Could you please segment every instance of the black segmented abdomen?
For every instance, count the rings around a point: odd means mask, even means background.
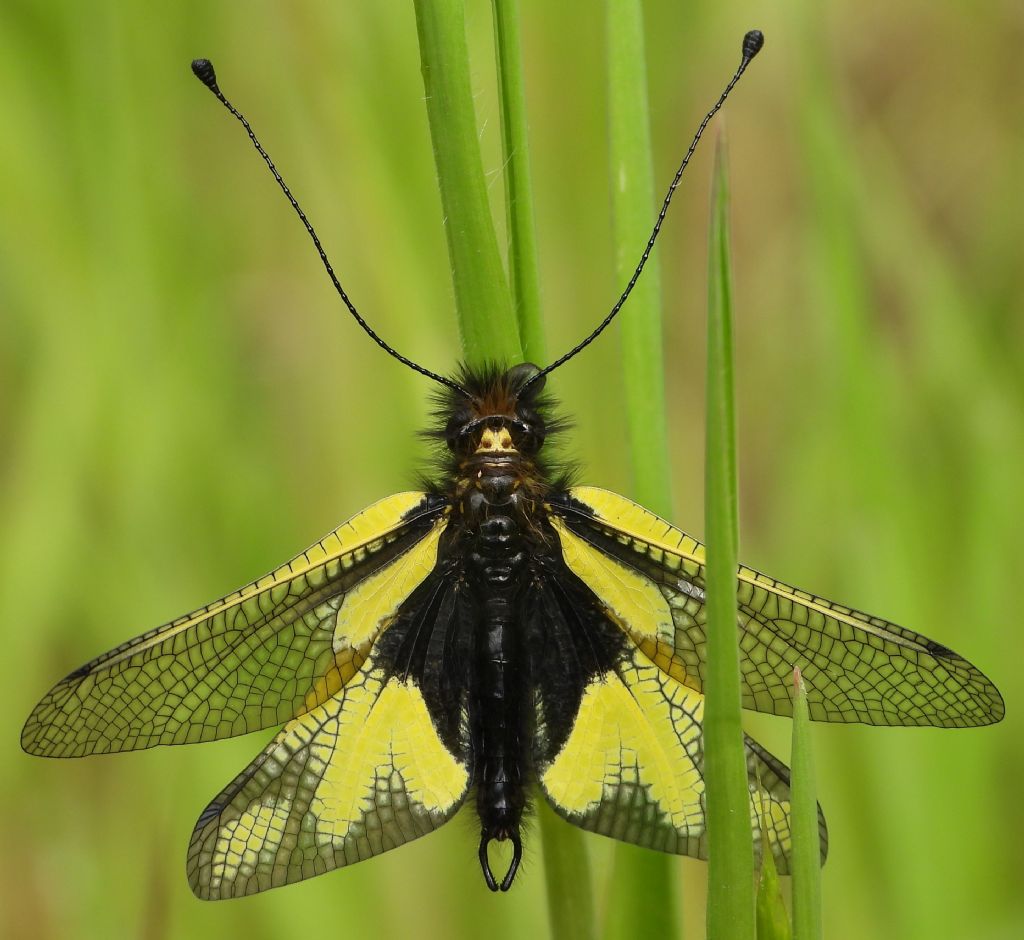
[[[522,854],[522,823],[534,766],[554,758],[571,731],[584,689],[592,679],[605,673],[621,660],[625,639],[591,591],[564,563],[556,534],[541,521],[514,515],[514,503],[496,505],[477,489],[471,510],[447,529],[439,545],[436,567],[405,602],[376,647],[375,659],[386,671],[417,683],[440,736],[452,754],[469,765],[481,827],[480,860],[487,883],[494,891],[510,887]],[[492,874],[487,851],[490,841],[512,841],[514,859],[503,877]]]
[[[470,733],[477,793],[477,808],[482,827],[481,860],[485,860],[488,841],[512,839],[517,857],[501,885],[510,883],[520,851],[520,825],[526,802],[526,770],[531,726],[524,640],[516,608],[516,596],[526,558],[525,543],[512,517],[494,516],[482,521],[467,559],[467,575],[476,597],[479,620],[476,631],[474,659],[469,700]]]

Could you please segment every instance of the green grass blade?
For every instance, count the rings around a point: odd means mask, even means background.
[[[552,938],[577,938],[581,940],[591,940],[596,937],[592,883],[583,835],[555,814],[545,802],[541,795],[537,793],[536,812],[543,850],[549,922]]]
[[[709,851],[707,931],[708,940],[752,940],[755,934],[753,888],[753,856],[747,776],[740,713],[740,677],[738,660],[736,591],[738,536],[736,446],[734,401],[732,316],[728,230],[728,187],[724,145],[720,136],[716,148],[710,234],[709,290],[707,352],[707,400],[705,504],[707,551],[706,597],[708,646],[704,733]]]
[[[653,225],[656,206],[652,162],[642,4],[637,0],[607,0],[607,57],[610,163],[614,228],[616,289],[624,286],[632,274]],[[671,518],[671,492],[668,456],[662,333],[662,306],[659,262],[656,253],[649,261],[619,319],[629,440],[630,465],[634,484],[633,496],[648,508],[666,518]]]
[[[603,936],[608,940],[639,937],[681,937],[678,895],[679,887],[673,884],[671,863],[673,858],[662,853],[624,843],[616,845],[608,894]]]
[[[509,280],[524,358],[543,366],[545,362],[545,347],[540,305],[540,283],[528,141],[525,92],[523,73],[518,0],[492,0],[502,129],[503,159],[509,239],[508,250]]]
[[[773,854],[770,851],[763,853],[756,897],[756,932],[757,940],[792,940],[792,930],[788,914],[781,893],[779,878]],[[762,845],[767,845],[766,835],[762,840]]]
[[[518,7],[516,0],[493,0],[495,45],[502,119],[503,164],[505,171],[510,284],[525,359],[544,365],[544,341],[540,307],[540,292],[534,215],[530,174]],[[537,794],[538,819],[543,851],[549,920],[553,937],[576,937],[587,940],[595,936],[594,914],[590,868],[584,834],[557,817],[543,802],[543,795]]]
[[[622,287],[632,274],[653,223],[655,207],[642,6],[639,0],[607,0],[606,14],[609,138],[615,254],[615,287]],[[652,257],[619,319],[629,445],[628,449],[635,499],[665,518],[671,517],[671,492],[668,457],[663,366],[660,279],[657,257]],[[609,938],[644,936],[679,936],[677,894],[672,878],[673,858],[623,844],[616,846],[608,899],[606,933]]]
[[[489,360],[522,361],[522,351],[489,205],[480,152],[472,93],[463,0],[414,0],[426,102],[440,190],[453,277],[456,306],[466,361],[475,366]]]
[[[815,789],[813,758],[806,690],[799,670],[794,670],[795,697],[793,719],[791,789],[793,844],[792,876],[793,888],[793,940],[822,940],[821,869],[818,811]]]

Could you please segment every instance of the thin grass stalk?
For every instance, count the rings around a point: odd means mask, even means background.
[[[544,341],[540,307],[540,284],[530,175],[518,8],[518,0],[493,0],[495,43],[502,122],[503,164],[505,168],[510,282],[522,346],[527,360],[544,364]],[[571,937],[589,940],[596,935],[590,869],[584,834],[567,824],[552,812],[538,795],[537,815],[543,853],[549,920],[553,937]]]
[[[757,940],[792,940],[792,930],[789,916],[782,897],[778,873],[772,852],[768,850],[762,854],[756,899],[756,932]],[[762,822],[761,846],[768,847],[767,826]]]
[[[793,841],[792,858],[793,922],[793,940],[822,940],[821,860],[819,826],[809,714],[805,686],[798,668],[794,673],[794,702],[791,761],[791,798]]]
[[[705,686],[704,747],[709,852],[707,916],[707,940],[753,940],[755,934],[754,871],[748,783],[741,719],[739,655],[737,637],[738,498],[733,365],[733,332],[728,225],[728,184],[724,139],[719,136],[716,146],[710,232],[709,287],[707,338],[707,397],[705,487],[707,651],[707,677]]]
[[[616,286],[624,285],[632,274],[640,252],[650,233],[656,207],[647,87],[642,4],[637,0],[607,0],[606,13],[609,139]],[[628,451],[635,499],[666,519],[672,516],[663,364],[661,283],[657,258],[652,256],[619,321],[629,446]],[[673,883],[673,858],[624,844],[616,846],[605,922],[607,938],[679,936],[678,889]]]
[[[518,0],[492,0],[501,120],[508,234],[508,268],[512,299],[525,361],[545,365],[545,343],[541,316],[540,283],[535,218],[532,194],[525,88],[523,72]]]
[[[632,273],[653,225],[656,207],[648,99],[642,4],[637,0],[607,0],[606,12],[610,174],[612,183],[616,287],[623,287]],[[619,320],[629,442],[629,458],[635,499],[664,518],[671,518],[671,486],[668,455],[663,351],[662,298],[659,262],[656,253],[649,261]]]
[[[547,900],[551,937],[556,939],[591,940],[597,936],[595,923],[592,881],[583,833],[559,818],[538,793],[536,801],[536,814],[543,852]]]
[[[522,351],[505,273],[492,220],[480,152],[472,93],[463,0],[414,0],[426,104],[437,171],[453,278],[456,307],[465,359],[472,366],[496,360],[512,363],[522,361]]]

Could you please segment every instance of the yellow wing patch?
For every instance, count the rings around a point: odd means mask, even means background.
[[[245,616],[256,618],[281,604],[289,594],[301,593],[306,588],[318,589],[380,550],[391,532],[398,528],[403,517],[423,501],[423,493],[404,492],[380,500],[358,514],[291,560],[263,577],[215,602],[169,624],[162,630],[139,640],[108,662],[113,664],[205,621],[231,616],[232,609],[241,607]]]
[[[653,674],[653,666],[648,661],[639,666],[629,666],[622,676],[610,672],[592,681],[584,693],[571,733],[562,749],[540,779],[549,797],[567,814],[583,816],[598,808],[609,791],[614,792],[616,801],[641,795],[655,803],[666,824],[682,837],[699,836],[703,829],[703,782],[697,765],[703,697],[673,682],[669,688]]]
[[[347,594],[338,615],[334,636],[334,648],[357,647],[374,638],[395,615],[402,603],[436,566],[438,544],[443,526],[435,526],[428,535],[396,563],[392,563],[362,581]]]
[[[675,628],[668,602],[656,584],[619,561],[596,549],[571,533],[561,519],[552,516],[551,522],[561,541],[563,557],[569,568],[583,580],[595,593],[616,621],[622,626],[645,638],[671,642],[674,636]]]
[[[540,786],[556,812],[571,823],[596,833],[657,850],[706,859],[702,732],[704,696],[667,676],[636,648],[622,666],[593,680],[585,691],[570,734],[554,759],[540,769]],[[788,873],[791,847],[789,782],[785,766],[749,738],[745,739],[751,819],[758,856],[765,837],[780,872]],[[818,815],[823,858],[828,840],[824,818]]]
[[[438,544],[444,523],[437,525],[414,547],[360,582],[345,595],[328,602],[329,611],[320,611],[326,622],[334,618],[333,641],[334,658],[328,669],[313,684],[306,696],[304,710],[310,710],[324,702],[341,689],[362,666],[371,643],[396,615],[402,604],[436,566]]]
[[[635,503],[610,491],[598,487],[582,486],[571,489],[570,495],[590,508],[599,520],[623,534],[623,545],[633,538],[647,542],[651,550],[649,557],[656,563],[672,568],[681,568],[685,574],[701,575],[706,556],[703,544],[677,529],[664,520]]]
[[[215,899],[248,894],[302,879],[369,858],[432,831],[453,815],[465,798],[470,778],[467,763],[447,750],[435,730],[422,695],[413,682],[386,679],[371,659],[338,695],[288,723],[272,744],[215,800],[199,820],[189,849],[188,874],[193,891],[201,898]]]

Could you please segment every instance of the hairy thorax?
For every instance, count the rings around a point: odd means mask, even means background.
[[[484,434],[480,449],[460,463],[459,472],[454,482],[453,512],[458,515],[468,532],[477,533],[486,528],[489,521],[501,518],[508,521],[502,524],[509,536],[515,535],[529,542],[539,538],[545,541],[538,525],[544,502],[550,488],[535,464],[511,447],[499,449],[495,444],[505,442],[508,436],[499,431],[489,432]]]

